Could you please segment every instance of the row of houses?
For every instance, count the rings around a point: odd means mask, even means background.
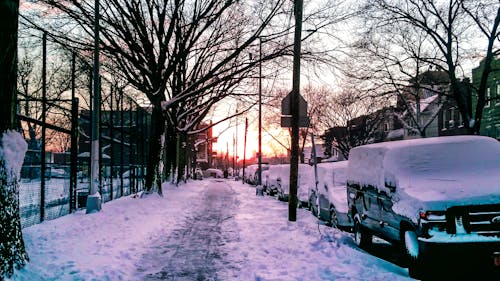
[[[449,97],[449,79],[447,74],[442,71],[428,70],[417,77],[417,79],[411,80],[408,87],[397,94],[397,100],[395,105],[382,108],[373,113],[355,118],[349,121],[347,125],[329,128],[321,137],[324,141],[325,155],[335,160],[344,160],[347,156],[345,152],[355,146],[370,143],[425,137],[432,137],[468,134],[468,132],[455,101]],[[488,77],[486,97],[487,102],[484,109],[480,130],[480,135],[489,136],[500,140],[500,72],[493,71]],[[472,70],[472,82],[467,78],[461,81],[465,87],[472,87],[478,84],[482,68],[482,64]],[[464,97],[467,106],[467,111],[472,117],[472,110],[476,105],[476,97],[470,94]],[[492,65],[492,69],[500,69],[500,59],[495,59]]]

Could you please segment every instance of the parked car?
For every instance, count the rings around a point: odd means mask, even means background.
[[[374,234],[390,242],[401,245],[408,263],[410,277],[419,278],[431,267],[452,264],[456,267],[463,263],[466,267],[470,262],[483,261],[489,265],[500,265],[500,143],[492,138],[480,136],[453,136],[433,138],[407,140],[365,145],[351,149],[349,156],[348,173],[347,179],[349,215],[354,221],[354,239],[360,247],[369,247]]]
[[[197,167],[196,169],[195,167],[194,178],[194,179],[198,180],[202,180],[203,178],[203,172],[201,168]]]
[[[204,177],[222,178],[223,178],[224,174],[222,170],[214,168],[209,168],[204,171]]]
[[[311,166],[307,164],[299,164],[298,171],[297,197],[301,197],[304,202],[307,196],[307,191],[303,193],[303,190],[307,190],[307,186],[314,180],[314,175],[313,170]],[[284,201],[288,201],[290,190],[290,164],[285,164],[280,166],[279,175],[277,182],[278,186],[277,191],[278,199]]]
[[[249,184],[255,184],[254,179],[255,173],[257,170],[258,169],[258,165],[257,164],[254,164],[247,166],[244,171],[244,181]]]
[[[274,196],[278,191],[279,181],[281,181],[281,170],[287,165],[289,166],[289,164],[279,164],[277,165],[270,165],[268,170],[267,172],[266,183],[266,187],[265,192],[271,196]]]
[[[352,219],[348,215],[347,192],[346,181],[348,161],[341,161],[339,162],[335,162],[319,163],[317,166],[318,184],[311,189],[309,196],[309,207],[314,215],[318,216],[319,219],[326,221],[332,226],[345,230],[351,230],[353,223]]]

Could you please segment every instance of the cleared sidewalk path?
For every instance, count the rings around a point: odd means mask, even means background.
[[[172,230],[169,235],[159,238],[151,243],[149,251],[144,254],[139,262],[138,275],[142,275],[144,280],[233,280],[237,277],[240,270],[240,262],[227,259],[229,250],[225,249],[226,243],[237,241],[239,237],[238,229],[234,218],[239,203],[234,192],[229,184],[223,181],[213,180],[200,190],[200,195],[190,204],[192,209],[185,218],[177,218],[183,221],[180,228]]]

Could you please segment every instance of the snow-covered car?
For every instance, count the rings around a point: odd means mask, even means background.
[[[270,165],[268,170],[267,173],[266,182],[266,186],[265,190],[269,195],[273,196],[277,193],[279,184],[279,181],[281,181],[281,171],[284,166],[287,165],[289,166],[289,164],[280,164],[276,165]]]
[[[309,197],[311,187],[314,186],[315,179],[314,170],[313,166],[301,164],[299,166],[299,174],[297,194],[298,203],[298,207],[308,207]]]
[[[343,229],[350,230],[354,224],[348,215],[347,192],[346,181],[348,161],[340,161],[338,162],[334,162],[320,163],[317,165],[318,183],[310,192],[309,197],[309,207],[314,215],[317,215],[320,219],[328,222],[331,226]]]
[[[349,156],[348,173],[347,179],[349,214],[354,221],[354,240],[361,247],[371,246],[373,234],[390,242],[401,245],[408,263],[410,276],[418,278],[435,266],[439,267],[444,265],[465,266],[472,262],[479,262],[485,265],[500,265],[500,143],[492,138],[480,136],[452,136],[389,142],[366,145],[351,149]]]
[[[194,174],[194,179],[201,180],[203,179],[203,172],[200,168],[196,168]]]
[[[265,193],[266,191],[267,193],[268,186],[269,170],[266,170],[262,172],[262,185]]]
[[[222,170],[214,168],[209,168],[204,171],[204,176],[207,177],[219,178],[223,178],[224,174]]]
[[[297,196],[301,197],[302,201],[305,201],[307,196],[307,186],[311,184],[309,183],[314,180],[314,175],[312,166],[305,164],[299,164],[298,171]],[[277,194],[279,200],[288,201],[290,190],[290,164],[284,164],[279,171],[278,183]]]
[[[257,171],[258,167],[258,165],[257,164],[254,164],[250,165],[245,168],[243,177],[245,182],[251,184],[255,184],[254,180],[255,178],[255,172]]]

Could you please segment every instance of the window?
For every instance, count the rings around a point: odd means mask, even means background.
[[[497,83],[496,86],[496,98],[495,105],[500,105],[500,83]]]
[[[458,114],[458,124],[457,122],[458,128],[460,128],[464,127],[464,124],[461,113],[459,111]]]
[[[450,118],[448,123],[449,127],[449,128],[453,128],[454,126],[455,109],[453,107],[449,109],[449,114]]]
[[[442,126],[442,130],[447,130],[448,122],[449,118],[448,117],[448,112],[447,110],[443,110],[442,113],[443,113],[442,116],[443,114],[442,123],[443,121]]]
[[[492,126],[486,126],[485,133],[485,135],[490,137],[492,136],[491,127]]]
[[[386,122],[384,124],[384,130],[385,132],[389,131],[389,124],[390,123]]]
[[[486,92],[485,99],[486,99],[485,103],[485,107],[490,107],[490,100],[489,100],[491,96],[490,88],[488,87]]]

